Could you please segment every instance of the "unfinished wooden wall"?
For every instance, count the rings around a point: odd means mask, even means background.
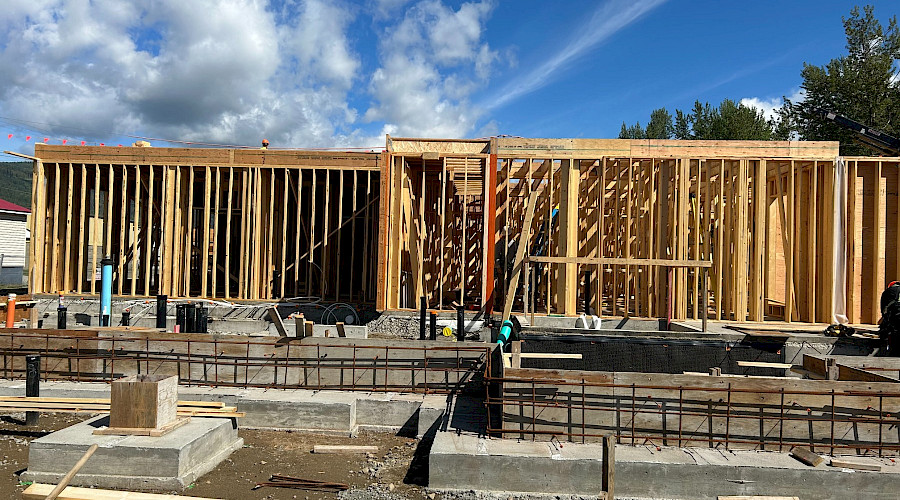
[[[32,292],[39,293],[99,294],[99,264],[106,254],[114,260],[113,294],[123,296],[144,296],[163,294],[170,296],[260,300],[302,297],[332,301],[372,302],[375,298],[376,252],[379,187],[378,155],[268,151],[113,148],[38,148],[36,154],[43,159],[35,167]],[[121,162],[109,161],[114,153]]]
[[[446,141],[388,138],[387,171],[396,200],[393,211],[385,214],[392,224],[386,256],[389,262],[384,308],[416,308],[419,296],[427,296],[429,307],[450,306],[445,296],[460,286],[456,271],[468,275],[481,269],[482,306],[502,308],[529,196],[538,192],[528,254],[569,260],[568,263],[531,263],[514,299],[514,311],[527,312],[532,299],[535,313],[572,315],[584,312],[585,284],[591,283],[591,308],[608,316],[666,317],[668,310],[668,274],[666,268],[642,264],[587,264],[571,262],[576,258],[669,259],[713,262],[708,274],[709,318],[725,320],[831,322],[833,309],[835,245],[843,246],[847,256],[847,283],[843,290],[850,322],[873,323],[879,319],[878,298],[886,283],[900,278],[900,216],[898,158],[846,158],[848,200],[843,232],[835,233],[835,171],[837,143],[725,141],[647,141],[501,138],[488,141]],[[444,190],[458,181],[443,172],[443,162],[462,156],[488,159],[480,195],[468,198],[467,220],[480,218],[488,204],[494,203],[493,235],[470,235],[473,230],[487,231],[489,216],[467,231],[466,258],[453,246],[460,234],[451,232],[464,222],[455,189]],[[673,318],[700,318],[702,273],[690,268],[673,270]],[[467,305],[478,304],[476,276],[467,280]],[[485,285],[493,261],[492,286]]]

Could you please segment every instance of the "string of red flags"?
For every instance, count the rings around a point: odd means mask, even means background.
[[[51,138],[47,137],[43,137],[41,141],[45,144],[51,144]],[[58,139],[62,145],[68,145],[71,139]],[[7,133],[7,140],[12,140],[17,134],[11,133]],[[34,136],[29,135],[25,135],[25,142],[30,142]],[[88,141],[81,140],[79,145],[84,146],[88,145]],[[102,142],[98,143],[93,143],[101,146],[106,146],[106,144]],[[118,147],[123,147],[123,144],[118,144]],[[37,138],[34,139],[37,141]]]

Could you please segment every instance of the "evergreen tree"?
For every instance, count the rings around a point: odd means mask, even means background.
[[[675,139],[684,140],[692,139],[691,131],[688,116],[681,110],[676,110],[676,115],[674,127],[674,135]]]
[[[623,121],[622,127],[620,131],[619,138],[622,139],[643,139],[647,138],[647,136],[639,121],[630,127],[627,127]]]
[[[674,134],[674,127],[671,114],[664,108],[660,108],[653,111],[646,129],[645,136],[649,139],[671,139]]]
[[[875,16],[873,6],[865,6],[862,11],[857,7],[852,8],[849,18],[842,18],[845,33],[847,54],[831,61],[825,66],[805,64],[801,74],[803,79],[802,88],[805,92],[805,100],[795,103],[787,100],[781,114],[788,119],[786,125],[792,128],[803,140],[840,140],[842,154],[855,155],[873,154],[872,150],[855,142],[852,133],[826,120],[820,115],[820,110],[835,112],[892,135],[900,135],[900,80],[896,66],[900,58],[900,33],[895,16],[891,17],[886,30]]]

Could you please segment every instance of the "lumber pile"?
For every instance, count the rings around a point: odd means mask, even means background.
[[[31,411],[46,413],[110,413],[110,398],[65,398],[10,396],[2,396],[0,400],[0,413],[13,413]],[[221,402],[187,401],[178,401],[176,411],[178,417],[208,417],[239,418],[244,416],[244,412],[238,412],[235,406],[226,406]]]

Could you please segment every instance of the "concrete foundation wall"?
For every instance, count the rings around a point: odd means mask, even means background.
[[[782,495],[807,499],[895,499],[900,485],[900,469],[889,460],[873,459],[882,464],[882,472],[863,472],[831,467],[824,463],[815,468],[807,466],[783,453],[746,451],[726,452],[719,450],[617,445],[615,455],[615,497],[620,498],[715,499],[722,495],[771,496]],[[520,497],[521,493],[568,494],[596,496],[601,489],[602,450],[600,445],[565,444],[557,447],[554,443],[489,439],[453,433],[437,433],[429,458],[429,487],[441,490],[463,490],[494,491],[500,497]]]

